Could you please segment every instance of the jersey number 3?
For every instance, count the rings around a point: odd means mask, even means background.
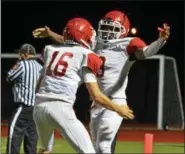
[[[105,69],[104,67],[106,58],[104,56],[100,56],[98,57],[102,60],[102,64],[100,68],[97,73],[97,77],[101,78],[102,76],[103,78]]]
[[[52,58],[49,64],[47,71],[47,75],[52,75],[59,76],[61,77],[65,75],[68,65],[67,61],[69,57],[70,58],[72,58],[73,57],[73,53],[67,52],[66,52],[61,55],[60,55],[58,51],[55,51],[52,56]],[[65,57],[65,61],[64,59]]]

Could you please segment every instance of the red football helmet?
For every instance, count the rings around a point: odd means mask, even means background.
[[[103,18],[103,19],[100,20],[98,30],[98,37],[101,39],[106,41],[109,40],[122,38],[126,36],[127,36],[128,33],[130,28],[130,22],[128,18],[125,14],[126,13],[120,12],[122,11],[118,11],[114,10],[116,11],[111,11],[106,14]]]
[[[92,26],[86,19],[82,18],[74,18],[69,21],[68,22],[65,27],[63,32],[64,40],[64,41],[68,41],[77,43],[90,49],[94,48],[95,42],[96,33]]]

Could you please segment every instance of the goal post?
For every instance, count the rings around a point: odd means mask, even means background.
[[[15,53],[1,53],[1,58],[5,58],[10,59],[18,58],[19,56],[19,54]],[[36,54],[36,57],[40,57],[42,55],[40,54]]]
[[[173,57],[169,57],[164,55],[157,55],[147,58],[148,59],[154,59],[159,60],[159,69],[158,88],[158,96],[157,123],[157,127],[159,130],[166,129],[184,129],[184,114],[182,100],[180,87],[176,61]],[[173,114],[173,110],[175,115],[177,119],[174,118],[172,114]],[[170,93],[177,94],[175,95],[171,96]],[[166,99],[168,97],[172,97],[174,96],[174,98]],[[170,71],[167,70],[170,69]],[[170,79],[168,78],[171,77]]]

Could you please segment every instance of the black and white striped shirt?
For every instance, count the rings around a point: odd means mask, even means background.
[[[14,101],[15,102],[24,103],[24,104],[29,106],[33,106],[35,102],[35,90],[37,81],[39,78],[42,67],[34,58],[30,58],[32,59],[22,60],[18,63],[16,68],[11,69],[8,73],[7,78],[8,81],[14,81],[13,89]]]

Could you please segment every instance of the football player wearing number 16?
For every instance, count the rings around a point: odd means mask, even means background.
[[[50,143],[49,144],[54,129],[58,130],[69,142],[75,150],[79,153],[96,153],[92,143],[89,135],[87,131],[80,121],[77,119],[75,114],[73,110],[73,105],[75,101],[77,88],[82,81],[85,82],[87,88],[89,92],[95,103],[100,105],[114,112],[118,113],[121,117],[125,117],[130,119],[134,118],[132,110],[131,111],[127,105],[119,105],[113,102],[106,96],[99,89],[95,75],[100,68],[102,64],[102,60],[94,53],[90,50],[93,44],[95,36],[95,32],[90,23],[86,20],[82,18],[74,18],[68,22],[65,28],[63,33],[64,39],[63,45],[49,45],[45,47],[43,55],[44,65],[43,72],[41,76],[37,85],[36,103],[34,107],[34,118],[36,125],[38,134],[41,141],[41,148],[40,153],[48,153],[52,150],[48,148]]]
[[[98,73],[98,82],[102,91],[114,102],[118,104],[127,104],[125,90],[127,86],[128,78],[128,73],[131,67],[136,60],[141,60],[151,56],[155,54],[162,48],[166,41],[169,37],[170,33],[169,31],[170,27],[166,24],[163,25],[163,28],[158,28],[159,32],[159,38],[155,41],[148,45],[138,37],[127,37],[130,27],[130,23],[128,17],[123,12],[117,11],[110,11],[100,20],[99,25],[98,32],[98,36],[96,40],[96,47],[94,51],[98,54],[103,61],[103,64],[101,68]],[[90,129],[94,145],[97,153],[114,153],[114,148],[110,149],[114,142],[114,139],[123,119],[124,118],[116,113],[97,104],[93,103],[91,113]],[[54,40],[58,42],[62,42],[64,37],[51,31],[48,27],[44,28],[39,28],[33,31],[33,36],[37,38],[44,38],[49,36]]]

